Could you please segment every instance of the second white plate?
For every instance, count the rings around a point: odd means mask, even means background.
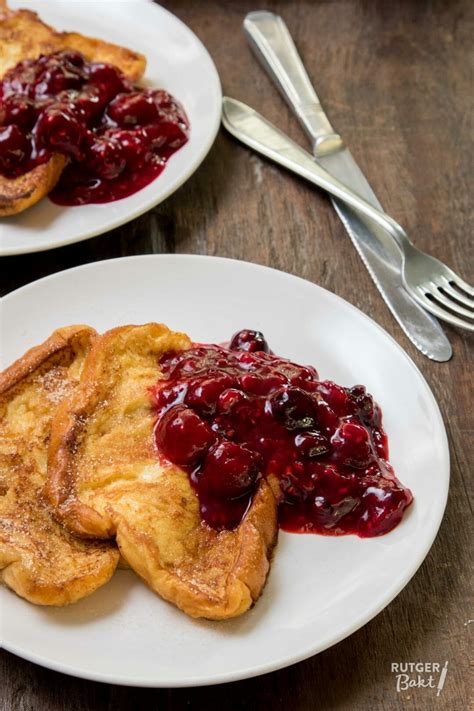
[[[42,20],[59,30],[70,30],[127,46],[144,54],[147,58],[147,68],[144,80],[149,85],[166,89],[183,103],[192,127],[189,140],[170,160],[162,174],[148,186],[131,196],[111,203],[73,207],[60,207],[46,198],[19,215],[0,220],[0,255],[12,255],[47,250],[80,241],[101,234],[135,218],[160,203],[184,183],[198,167],[210,149],[219,128],[221,109],[221,89],[216,69],[206,49],[192,31],[166,9],[145,0],[122,0],[118,3],[101,0],[47,0],[13,0],[9,3],[13,9],[26,6],[37,12]]]
[[[28,285],[2,299],[2,368],[61,325],[86,322],[101,331],[119,324],[161,321],[201,342],[221,342],[243,327],[262,329],[273,351],[298,362],[315,364],[322,378],[331,378],[344,385],[364,383],[381,405],[391,446],[391,460],[401,481],[412,489],[415,500],[400,525],[388,535],[371,539],[281,533],[267,587],[254,609],[239,618],[221,623],[191,619],[149,591],[130,571],[119,571],[109,584],[75,605],[59,609],[36,608],[5,589],[0,591],[1,636],[6,649],[52,669],[95,680],[139,686],[191,686],[237,680],[281,668],[318,652],[345,638],[381,611],[404,587],[424,559],[436,535],[445,507],[449,481],[449,457],[445,431],[435,399],[418,369],[393,339],[368,317],[332,293],[294,276],[248,263],[209,257],[183,256],[140,256],[96,263],[65,271]]]

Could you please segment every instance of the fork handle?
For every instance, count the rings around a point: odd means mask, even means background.
[[[334,130],[323,110],[287,27],[281,17],[269,11],[255,11],[246,15],[243,28],[250,45],[275,82],[278,88],[294,112],[313,144],[314,149],[319,156],[343,148],[342,139]]]

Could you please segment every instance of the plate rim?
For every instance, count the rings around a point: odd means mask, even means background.
[[[20,657],[46,668],[78,678],[123,686],[147,688],[178,688],[195,687],[221,684],[255,677],[285,668],[309,658],[324,651],[350,636],[373,619],[396,598],[413,577],[426,558],[435,540],[444,517],[449,490],[450,476],[450,454],[447,433],[438,403],[429,385],[419,368],[399,343],[381,326],[373,319],[348,301],[329,290],[311,281],[285,271],[264,265],[232,258],[207,255],[181,254],[151,254],[133,255],[100,260],[80,265],[56,272],[24,285],[2,297],[2,303],[8,302],[9,298],[29,290],[38,284],[54,279],[73,271],[91,269],[114,263],[177,260],[175,261],[195,260],[217,263],[237,263],[259,271],[270,271],[316,288],[355,312],[379,331],[406,361],[425,389],[442,435],[441,447],[442,453],[441,469],[445,470],[444,489],[440,494],[431,527],[431,532],[422,549],[397,583],[370,613],[363,612],[342,632],[326,639],[322,645],[315,643],[307,647],[301,652],[278,662],[264,662],[258,665],[209,677],[188,677],[170,682],[153,680],[148,677],[135,677],[127,679],[122,675],[117,677],[103,672],[95,672],[65,663],[58,662],[30,652],[2,640],[3,648]]]
[[[112,221],[105,230],[101,228],[93,228],[85,232],[81,237],[65,238],[53,244],[46,244],[33,248],[29,246],[8,248],[2,248],[0,240],[0,257],[15,256],[38,253],[55,249],[82,242],[107,233],[138,218],[166,200],[184,184],[194,173],[199,168],[213,146],[219,130],[221,122],[222,86],[217,69],[210,53],[202,41],[186,23],[169,10],[151,0],[138,0],[142,4],[155,9],[151,12],[165,13],[192,35],[209,62],[209,67],[213,75],[217,96],[215,116],[211,114],[212,121],[209,122],[210,132],[207,140],[201,144],[196,160],[172,183],[166,191],[155,200],[151,200],[144,206],[139,207]],[[46,195],[43,199],[48,199]]]

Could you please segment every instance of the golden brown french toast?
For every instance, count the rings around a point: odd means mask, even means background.
[[[58,32],[40,20],[37,14],[28,10],[11,10],[0,2],[0,78],[20,61],[26,59],[34,59],[43,54],[48,54],[67,49],[81,52],[90,61],[104,62],[116,65],[131,81],[136,81],[143,76],[147,62],[144,56],[127,48],[72,32]],[[16,214],[33,205],[52,190],[58,181],[67,162],[63,155],[55,154],[48,162],[15,179],[0,176],[0,217]]]
[[[192,345],[186,335],[170,331],[166,326],[151,323],[143,326],[127,326],[113,329],[96,340],[87,358],[78,388],[60,404],[53,421],[49,453],[47,495],[61,521],[76,535],[115,538],[122,555],[130,565],[155,591],[191,616],[220,619],[236,616],[246,611],[260,595],[266,580],[271,553],[277,534],[276,503],[269,485],[262,478],[247,514],[235,530],[214,530],[201,521],[197,497],[184,471],[162,459],[155,449],[153,433],[156,416],[153,410],[150,389],[161,376],[158,360],[166,352],[185,349]]]
[[[85,357],[96,334],[94,330],[85,326],[72,326],[55,331],[43,344],[32,349],[0,375],[0,579],[19,595],[34,603],[42,605],[66,605],[89,594],[109,580],[117,566],[119,555],[116,547],[102,541],[83,541],[74,536],[53,519],[48,503],[43,499],[42,492],[46,477],[47,451],[52,415],[61,399],[72,391],[78,381]]]

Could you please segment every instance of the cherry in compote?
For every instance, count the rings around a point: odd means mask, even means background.
[[[259,472],[260,457],[248,449],[229,440],[223,440],[209,449],[206,455],[200,470],[194,474],[194,480],[202,492],[223,499],[236,499],[251,491],[258,478]]]
[[[258,351],[269,352],[269,347],[262,333],[258,331],[248,329],[244,329],[234,334],[230,342],[230,349],[235,350],[241,350],[249,352],[254,352]]]
[[[217,439],[209,425],[204,421],[192,410],[184,406],[175,406],[164,414],[157,423],[155,434],[157,444],[167,457],[176,464],[185,465],[191,465],[197,462],[207,454],[211,446]]]
[[[245,514],[261,477],[275,476],[279,484],[279,525],[286,531],[331,534],[354,533],[364,537],[386,533],[399,523],[412,498],[411,492],[399,483],[388,462],[388,447],[379,408],[362,385],[346,388],[327,380],[321,381],[314,367],[298,365],[272,354],[262,333],[247,329],[234,334],[228,347],[213,345],[197,345],[186,351],[167,354],[159,361],[163,376],[151,393],[158,417],[154,437],[159,452],[172,462],[184,467],[199,498],[202,519],[216,529],[235,528]]]
[[[0,129],[0,168],[9,171],[19,162],[25,161],[29,156],[31,151],[31,147],[26,137],[18,127],[14,125],[10,125]]]
[[[128,196],[144,187],[161,173],[171,155],[188,140],[188,121],[181,106],[171,95],[160,89],[143,89],[135,86],[115,67],[106,63],[89,62],[78,52],[62,51],[21,62],[7,72],[0,83],[0,174],[8,178],[15,178],[48,161],[53,154],[61,154],[68,158],[68,164],[50,197],[57,203],[66,205],[107,202]]]

